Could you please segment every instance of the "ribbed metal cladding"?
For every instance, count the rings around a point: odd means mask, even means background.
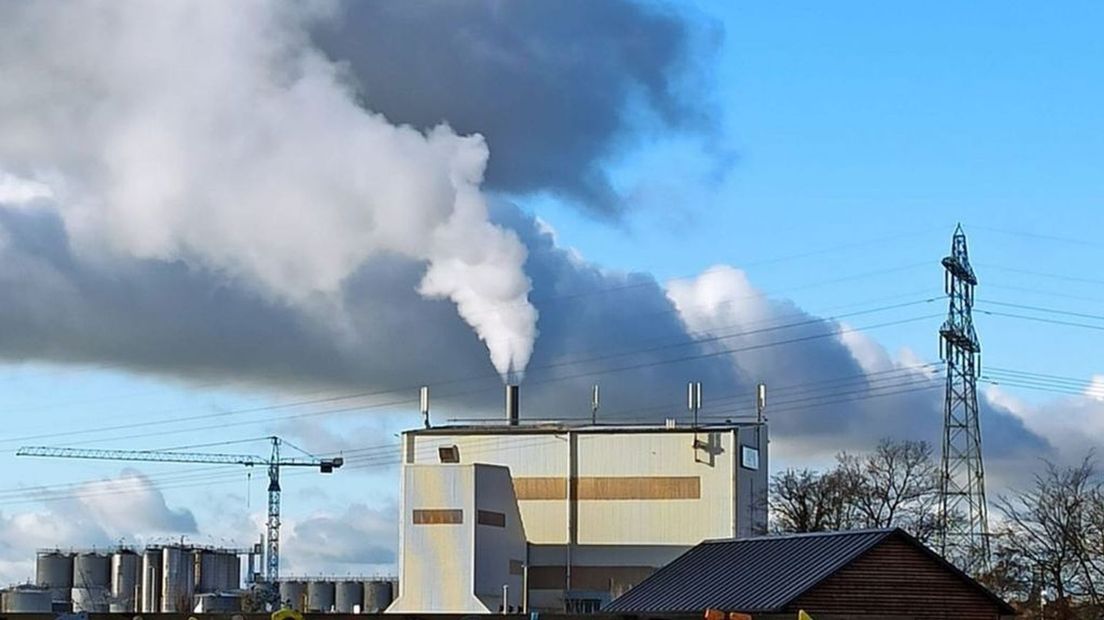
[[[509,425],[514,426],[518,425],[519,421],[519,385],[510,384],[505,387],[505,411],[507,420]]]
[[[688,551],[611,603],[604,611],[643,613],[695,613],[709,608],[748,612],[769,612],[779,609],[896,532],[892,529],[766,537],[738,540],[704,542]]]

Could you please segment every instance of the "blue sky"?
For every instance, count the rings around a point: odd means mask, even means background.
[[[1086,316],[987,306],[991,309],[1089,325],[1079,327],[980,314],[976,318],[986,365],[1088,380],[1104,371],[1098,351],[1104,340],[1104,279],[1098,268],[1104,255],[1104,115],[1104,40],[1099,35],[1104,6],[1086,2],[1049,6],[990,2],[900,5],[861,3],[700,3],[686,10],[698,24],[716,20],[725,34],[717,52],[688,59],[705,70],[705,92],[720,129],[709,136],[667,129],[643,109],[631,121],[636,128],[604,162],[616,188],[634,204],[621,221],[610,221],[548,191],[505,195],[555,230],[557,242],[610,271],[647,271],[661,281],[691,277],[721,263],[744,270],[754,287],[824,318],[870,306],[930,298],[927,304],[847,321],[855,325],[945,312],[940,264],[956,222],[965,225],[979,281],[979,300],[1045,307]],[[340,415],[273,420],[273,415],[310,414],[333,405],[283,406],[340,392],[339,388],[245,387],[231,374],[201,382],[115,367],[111,362],[61,365],[32,361],[0,367],[0,408],[7,412],[0,447],[6,490],[117,476],[123,464],[15,459],[17,445],[81,442],[94,447],[147,448],[197,445],[280,433],[314,446],[385,446],[419,420],[411,410],[351,411]],[[138,466],[154,479],[166,475],[163,494],[169,507],[188,506],[211,537],[241,537],[264,510],[262,473],[228,472],[226,479],[175,479],[181,467]],[[367,506],[385,516],[342,531],[388,536],[386,519],[397,492],[397,470],[380,466],[337,474],[329,480],[297,476],[284,485],[288,522],[348,514],[351,506]],[[905,348],[926,361],[937,357],[938,317],[868,332],[893,355]],[[49,512],[53,505],[10,493],[0,497],[0,518]],[[1042,410],[1066,395],[1008,387],[1007,394]],[[140,424],[121,438],[82,431],[115,424]],[[226,417],[164,425],[167,418],[229,413]],[[0,567],[10,579],[27,567],[17,563]],[[64,440],[41,435],[70,430],[83,432]],[[263,440],[240,448],[264,453]],[[512,156],[491,146],[491,160]],[[256,407],[277,407],[249,414],[237,412]]]
[[[809,310],[942,286],[937,258],[947,251],[955,222],[964,223],[980,279],[979,298],[1098,312],[1104,300],[1098,271],[1104,244],[1097,233],[1104,224],[1104,119],[1097,110],[1104,109],[1104,43],[1094,30],[1104,10],[1095,3],[1064,4],[1061,10],[985,2],[967,5],[928,3],[906,7],[857,3],[771,5],[702,3],[701,10],[724,20],[726,36],[716,67],[716,105],[724,110],[725,144],[737,157],[722,183],[704,186],[696,181],[705,176],[696,144],[660,138],[664,157],[649,152],[629,154],[622,173],[670,183],[675,204],[657,204],[620,229],[602,226],[570,209],[540,209],[565,241],[594,261],[625,269],[645,269],[664,277],[687,276],[719,262],[740,266],[767,291],[790,297]],[[1092,331],[978,317],[988,359],[1003,365],[1077,377],[1100,371],[1097,357],[1084,343]],[[931,324],[878,335],[892,349],[908,345],[927,358],[936,354]],[[829,278],[915,265],[931,263],[840,285],[788,290]],[[1012,269],[1097,281],[1075,281],[1020,273]],[[652,164],[643,171],[633,166],[641,159]],[[683,212],[672,223],[667,209]]]

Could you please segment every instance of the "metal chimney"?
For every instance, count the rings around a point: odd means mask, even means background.
[[[514,426],[518,425],[519,419],[519,385],[510,384],[505,387],[505,409],[507,420],[509,425]]]

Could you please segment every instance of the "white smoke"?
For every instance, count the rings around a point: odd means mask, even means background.
[[[76,251],[86,260],[109,261],[113,256],[183,262],[246,283],[265,296],[317,313],[342,307],[343,283],[372,257],[393,254],[424,261],[428,265],[419,293],[449,299],[486,344],[498,373],[523,372],[536,338],[537,313],[527,299],[531,284],[523,269],[527,253],[515,234],[490,223],[480,187],[489,152],[481,136],[459,136],[444,124],[425,134],[406,126],[397,126],[359,106],[340,69],[310,45],[305,28],[329,15],[317,6],[261,0],[200,4],[168,0],[164,2],[68,2],[2,3],[0,12],[0,179],[23,179],[18,192],[50,196]]]

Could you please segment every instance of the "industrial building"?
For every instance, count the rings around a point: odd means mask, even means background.
[[[705,541],[660,570],[608,606],[607,611],[643,619],[698,620],[708,609],[723,617],[728,613],[753,614],[758,620],[793,619],[801,610],[815,618],[922,620],[926,619],[995,620],[1015,615],[1012,607],[901,529],[881,529],[762,537],[744,540]]]
[[[519,424],[514,391],[505,424],[431,427],[404,432],[398,594],[388,613],[496,612],[500,610],[595,611],[704,539],[748,537],[766,533],[767,425],[760,421],[701,426],[670,421],[660,425],[570,425],[558,423]]]

